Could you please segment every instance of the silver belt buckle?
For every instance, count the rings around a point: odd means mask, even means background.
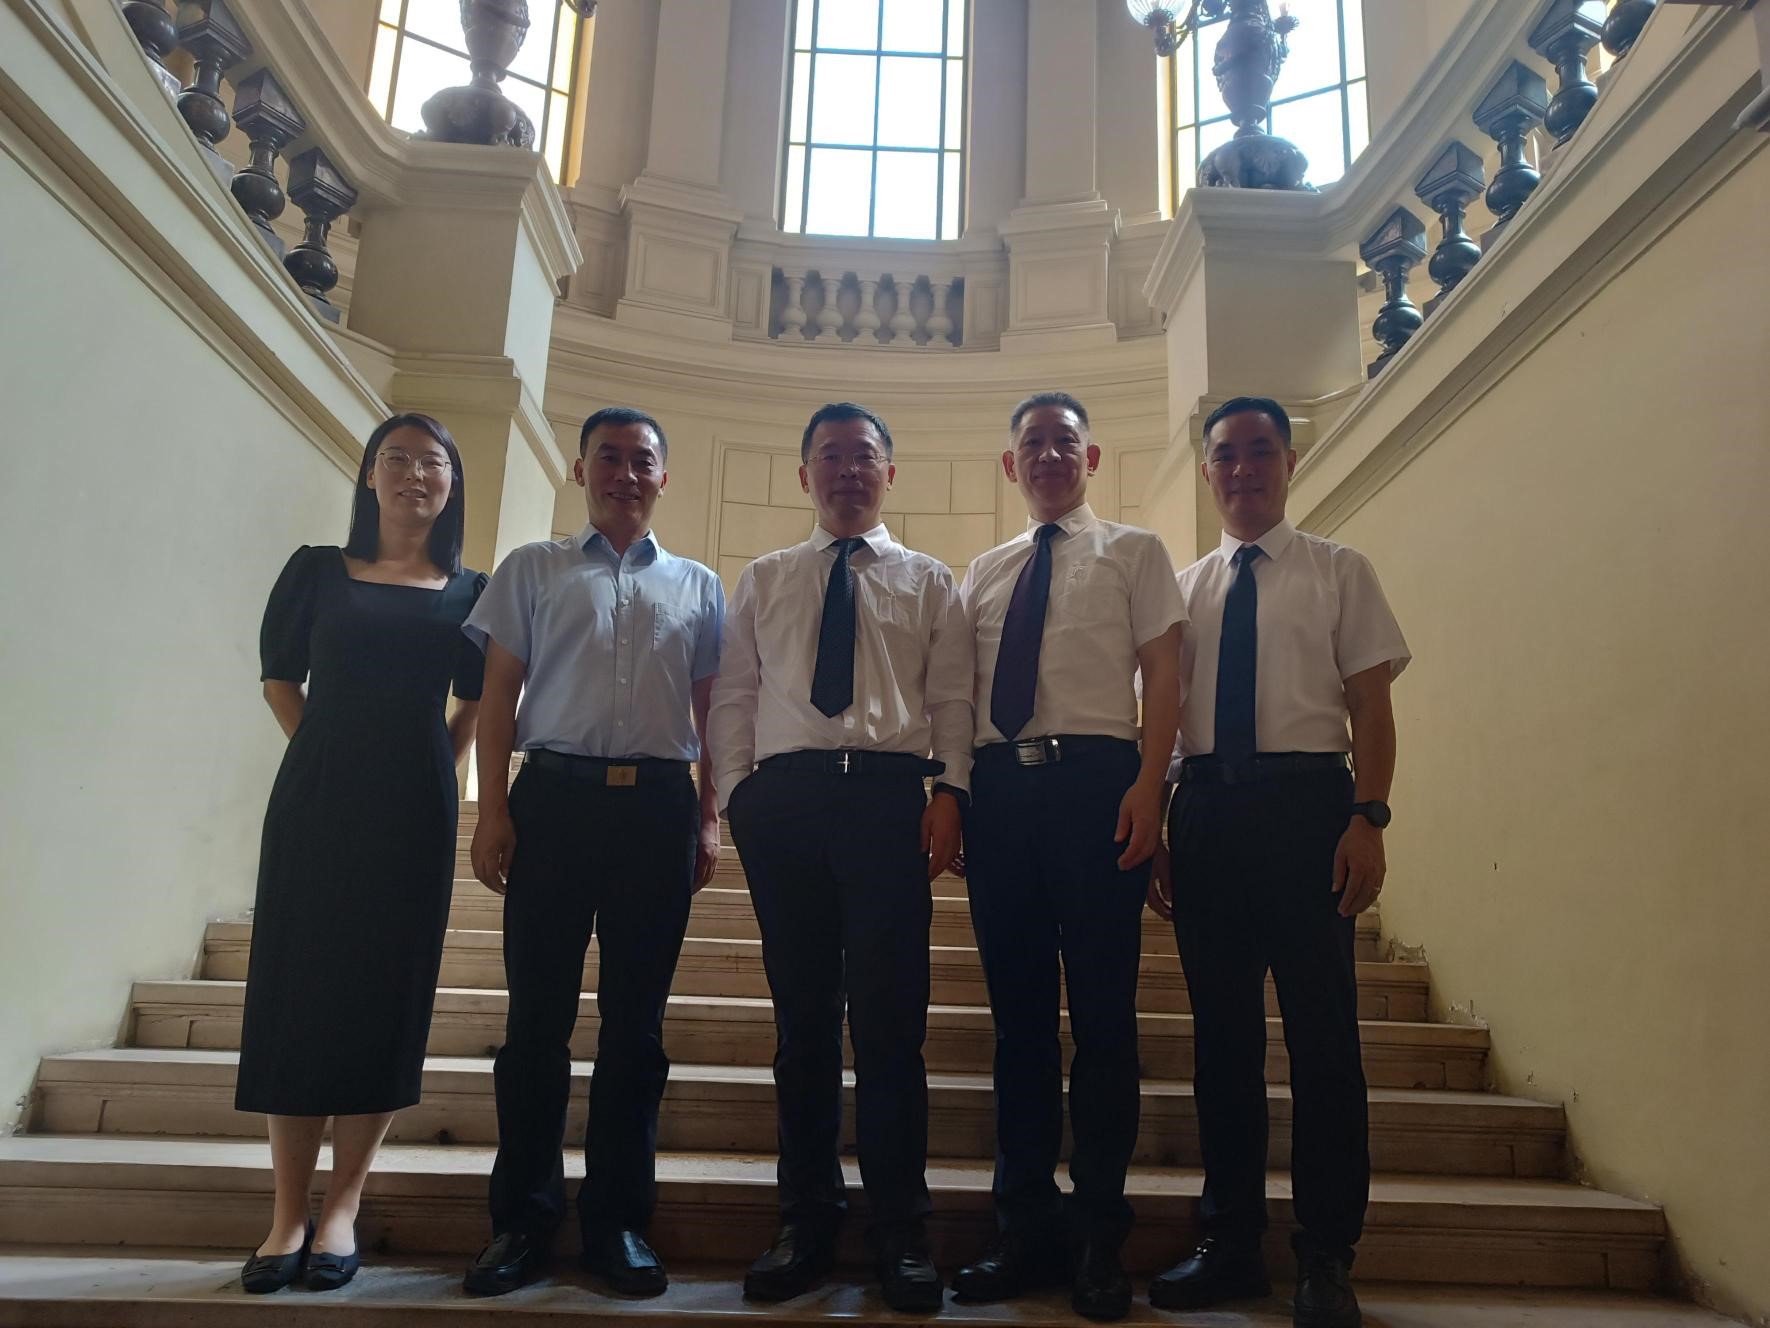
[[[610,764],[606,767],[605,784],[610,787],[631,787],[637,784],[637,766],[629,764],[623,765]]]
[[[1041,766],[1057,756],[1055,740],[1035,739],[1014,743],[1016,762],[1023,766]],[[1051,751],[1047,752],[1047,742],[1051,743]]]

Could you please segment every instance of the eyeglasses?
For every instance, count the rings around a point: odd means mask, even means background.
[[[876,470],[884,466],[888,459],[882,452],[870,451],[848,454],[833,452],[819,452],[811,458],[813,464],[823,469],[830,470],[849,468],[860,470]]]
[[[453,470],[448,458],[429,454],[414,457],[398,450],[382,450],[377,457],[377,465],[391,473],[410,473],[415,469],[422,479],[433,479]]]

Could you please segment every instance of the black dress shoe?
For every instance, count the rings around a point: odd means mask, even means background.
[[[828,1272],[833,1263],[834,1239],[832,1234],[815,1230],[806,1225],[788,1224],[781,1228],[770,1248],[752,1264],[745,1277],[743,1293],[746,1298],[773,1302],[792,1298],[811,1288]]]
[[[1072,1304],[1077,1313],[1089,1319],[1102,1321],[1122,1319],[1129,1311],[1131,1300],[1131,1283],[1120,1262],[1119,1246],[1116,1241],[1090,1240],[1084,1243],[1077,1255],[1072,1285]]]
[[[1160,1309],[1185,1310],[1204,1308],[1229,1301],[1261,1298],[1270,1294],[1270,1283],[1258,1244],[1232,1244],[1207,1235],[1188,1256],[1152,1281],[1149,1292],[1150,1303]]]
[[[360,1267],[360,1248],[353,1229],[353,1250],[344,1255],[328,1252],[310,1252],[306,1270],[306,1285],[309,1290],[319,1292],[336,1290],[352,1280]]]
[[[506,1294],[532,1281],[549,1262],[549,1250],[545,1244],[521,1232],[506,1232],[497,1236],[480,1253],[467,1270],[463,1280],[463,1288],[471,1294],[489,1296]]]
[[[1317,1250],[1299,1249],[1299,1273],[1293,1308],[1293,1318],[1296,1328],[1361,1328],[1362,1318],[1360,1307],[1350,1284],[1348,1263],[1333,1253]]]
[[[877,1271],[884,1300],[892,1309],[907,1313],[932,1313],[940,1308],[944,1299],[945,1286],[932,1261],[925,1240],[918,1235],[884,1241],[877,1260]]]
[[[307,1224],[303,1243],[299,1249],[287,1254],[266,1256],[255,1253],[245,1260],[240,1275],[243,1289],[250,1294],[267,1294],[289,1286],[299,1278],[306,1264],[314,1232],[314,1226],[311,1219]]]
[[[616,1229],[601,1233],[586,1243],[582,1265],[589,1271],[607,1281],[614,1290],[628,1295],[653,1296],[661,1294],[668,1286],[666,1269],[640,1233],[627,1229]]]
[[[1070,1265],[1059,1241],[1041,1242],[1003,1232],[983,1256],[960,1269],[954,1278],[953,1289],[956,1297],[963,1301],[985,1303],[1011,1299],[1037,1287],[1061,1284],[1069,1274]]]

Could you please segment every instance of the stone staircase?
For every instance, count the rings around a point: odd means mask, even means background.
[[[1657,1207],[1566,1182],[1565,1121],[1560,1107],[1486,1092],[1487,1030],[1430,1022],[1428,966],[1385,957],[1375,916],[1360,918],[1357,943],[1375,1182],[1358,1268],[1360,1282],[1644,1292],[1660,1280],[1666,1233]],[[22,1133],[0,1141],[0,1323],[64,1320],[7,1316],[6,1245],[56,1246],[59,1258],[127,1259],[133,1249],[173,1249],[226,1263],[256,1243],[267,1219],[271,1181],[263,1118],[234,1112],[232,1097],[251,923],[210,924],[197,978],[136,983],[120,1047],[45,1057]],[[757,929],[735,853],[729,847],[714,883],[696,898],[665,1026],[673,1067],[661,1115],[656,1247],[673,1267],[739,1266],[765,1247],[775,1225],[773,1027]],[[458,1264],[487,1238],[486,1187],[496,1139],[491,1063],[504,1020],[499,900],[469,878],[464,856],[477,808],[468,805],[421,1105],[399,1114],[368,1190],[358,1236],[381,1263]],[[989,1075],[993,1033],[961,880],[936,881],[929,1041],[932,1237],[939,1263],[950,1269],[987,1239],[994,1108]],[[1144,1076],[1141,1136],[1130,1184],[1138,1218],[1125,1258],[1140,1274],[1162,1268],[1195,1232],[1199,1176],[1191,1017],[1170,929],[1146,912],[1139,1003]],[[1269,1078],[1274,1268],[1287,1270],[1289,1107],[1285,1051],[1269,990]],[[855,1212],[844,1241],[847,1263],[863,1266],[864,1199],[850,1158]],[[593,994],[583,996],[573,1055],[593,1054],[597,1019]],[[568,1141],[582,1129],[588,1063],[576,1065]],[[586,964],[584,991],[595,992],[595,950]]]

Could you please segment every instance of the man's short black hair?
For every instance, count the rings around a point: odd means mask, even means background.
[[[812,415],[802,435],[801,456],[802,463],[808,462],[813,437],[821,423],[835,421],[864,420],[872,426],[887,458],[893,456],[893,442],[890,432],[883,419],[874,411],[857,403],[845,401],[825,404]]]
[[[580,433],[580,458],[587,454],[588,440],[595,430],[604,425],[643,425],[651,430],[657,442],[660,463],[667,465],[668,444],[664,432],[656,419],[644,412],[634,408],[618,406],[610,406],[597,410],[585,420]]]
[[[1249,413],[1264,413],[1272,420],[1283,439],[1287,450],[1291,449],[1292,428],[1288,414],[1277,401],[1267,397],[1249,396],[1237,396],[1226,401],[1208,416],[1204,425],[1202,437],[1207,453],[1211,431],[1219,421],[1235,415]]]
[[[1056,390],[1048,390],[1032,394],[1018,403],[1011,413],[1009,434],[1014,435],[1026,413],[1041,407],[1059,407],[1067,409],[1074,413],[1085,434],[1091,429],[1087,410],[1078,399],[1069,393]]]

